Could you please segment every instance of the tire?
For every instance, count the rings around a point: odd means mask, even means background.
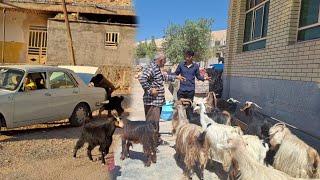
[[[4,118],[0,113],[0,136],[2,133],[3,127],[1,126],[4,126],[5,119]]]
[[[90,117],[90,113],[91,113],[87,105],[83,103],[81,103],[77,105],[74,110],[71,117],[69,119],[70,124],[73,126],[80,126],[84,124],[87,118],[88,119]]]

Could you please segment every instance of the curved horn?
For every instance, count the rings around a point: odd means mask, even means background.
[[[192,100],[184,98],[181,98],[180,101],[183,102],[189,102],[191,106],[192,102],[193,104]]]
[[[261,107],[255,103],[253,103],[254,105],[260,109],[262,109],[262,107]]]
[[[111,113],[114,118],[119,118],[118,113],[116,110],[112,110]]]
[[[216,95],[213,91],[214,102],[214,106],[216,106],[213,108],[217,108],[217,100]]]

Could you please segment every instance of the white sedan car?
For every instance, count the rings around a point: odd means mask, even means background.
[[[105,90],[102,88],[89,87],[71,70],[63,68],[47,66],[34,66],[20,65],[18,66],[0,66],[0,127],[14,128],[34,124],[49,122],[69,118],[71,125],[78,126],[82,125],[87,117],[90,116],[91,112],[100,108],[103,103],[105,103]]]

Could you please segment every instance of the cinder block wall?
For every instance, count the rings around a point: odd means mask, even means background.
[[[131,66],[133,63],[135,32],[136,28],[134,26],[116,25],[111,25],[99,23],[84,23],[72,22],[70,23],[74,49],[76,65],[89,65],[93,66],[114,65]],[[68,42],[65,23],[62,21],[48,20],[48,45],[47,64],[71,64],[68,54]],[[105,47],[104,41],[106,32],[120,32],[120,38],[118,48],[110,47]]]
[[[270,0],[268,31],[265,49],[245,52],[242,52],[243,39],[244,35],[245,16],[246,0],[230,0],[228,26],[224,84],[224,96],[237,98],[243,101],[248,100],[256,102],[263,107],[263,111],[268,115],[273,116],[310,133],[315,136],[320,137],[320,87],[320,39],[301,42],[297,42],[298,25],[300,6],[300,0]]]

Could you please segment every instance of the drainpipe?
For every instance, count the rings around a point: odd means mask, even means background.
[[[5,41],[5,14],[6,16],[5,12],[6,10],[4,7],[3,12],[3,37],[2,48],[1,55],[2,59],[1,57],[2,63],[4,63],[4,55]]]

